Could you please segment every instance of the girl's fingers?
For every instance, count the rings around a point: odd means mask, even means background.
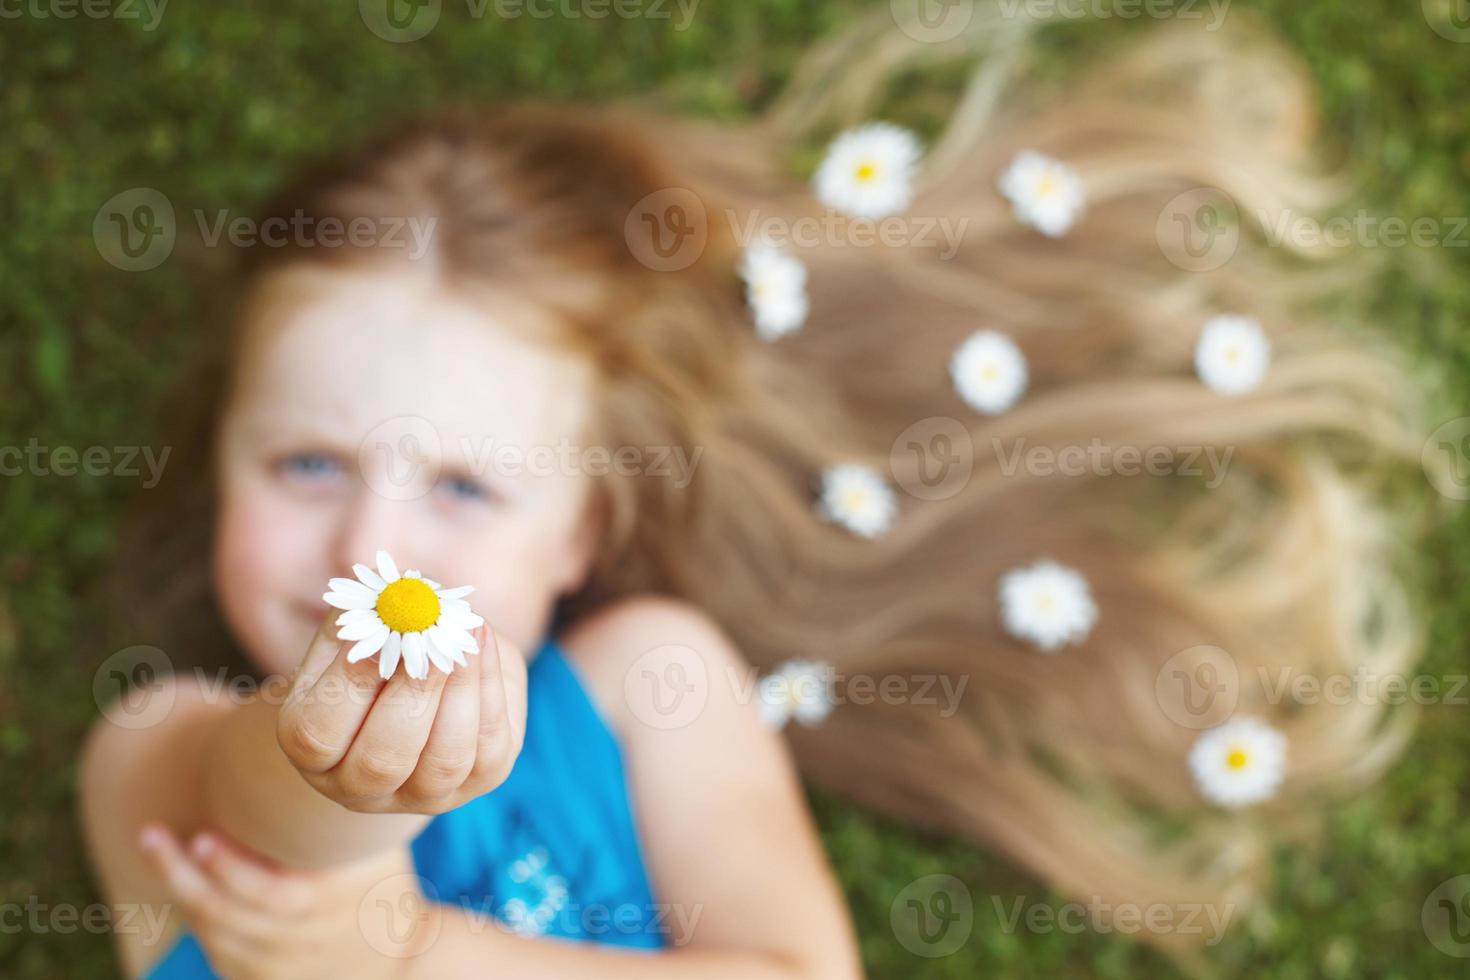
[[[149,856],[195,931],[212,946],[262,949],[275,943],[281,928],[278,920],[264,915],[258,910],[217,885],[213,879],[190,855],[169,831],[158,825],[149,825],[140,833],[139,844]]]
[[[309,889],[291,872],[276,868],[228,838],[206,831],[195,835],[188,850],[199,867],[219,890],[259,911],[280,915],[298,915],[306,911],[309,904]]]
[[[347,795],[363,798],[393,795],[411,776],[431,730],[447,677],[442,671],[431,667],[427,679],[417,680],[400,671],[389,680],[366,717],[340,764],[333,769],[331,777]]]
[[[342,653],[343,643],[334,637],[335,627],[329,622],[324,624],[307,656],[297,680],[281,709],[278,730],[282,746],[293,763],[305,772],[319,774],[333,769],[343,761],[385,682],[379,677],[377,662],[370,658],[350,664]]]
[[[479,717],[481,708],[480,679],[485,656],[469,656],[467,666],[457,670],[446,678],[435,716],[426,741],[411,775],[399,791],[407,803],[440,800],[455,793],[466,780],[475,764],[478,741]]]
[[[476,635],[482,645],[479,691],[480,705],[477,738],[476,765],[469,778],[478,786],[498,785],[508,774],[521,747],[524,734],[526,699],[525,665],[520,653],[510,644],[501,640],[494,629],[487,625]]]
[[[293,675],[288,695],[293,696],[312,688],[340,650],[342,642],[336,638],[335,609],[323,619],[304,656]]]
[[[170,891],[188,912],[208,918],[219,902],[218,892],[207,876],[190,859],[171,832],[159,825],[149,825],[140,832],[139,844],[163,877]]]

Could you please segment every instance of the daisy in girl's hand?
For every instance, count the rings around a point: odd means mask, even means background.
[[[869,467],[857,464],[840,464],[829,468],[823,473],[821,496],[818,506],[818,514],[824,519],[840,525],[855,534],[865,538],[876,538],[888,530],[895,518],[897,505],[894,492],[877,471]]]
[[[800,328],[806,320],[809,306],[806,288],[807,270],[802,261],[782,248],[765,242],[756,242],[744,252],[737,271],[746,284],[746,298],[754,319],[758,335],[765,340],[773,340]]]
[[[998,181],[1000,191],[1012,204],[1017,219],[1050,237],[1058,237],[1070,230],[1085,208],[1085,197],[1082,182],[1075,172],[1061,162],[1033,151],[1024,151],[1017,156]]]
[[[1195,363],[1198,375],[1207,386],[1219,393],[1229,395],[1243,394],[1256,388],[1263,380],[1270,361],[1270,343],[1258,321],[1249,317],[1221,315],[1210,319],[1203,328],[1196,348]]]
[[[1201,793],[1216,804],[1231,808],[1241,808],[1273,797],[1284,777],[1286,766],[1286,739],[1280,732],[1259,719],[1247,717],[1236,719],[1202,733],[1189,754],[1189,764]]]
[[[384,679],[391,678],[401,659],[410,678],[425,679],[430,662],[447,675],[455,664],[466,666],[465,653],[479,653],[478,646],[469,632],[485,623],[462,598],[473,590],[468,586],[447,589],[410,568],[401,577],[389,553],[379,550],[376,556],[377,572],[362,563],[352,566],[357,579],[331,578],[330,589],[323,597],[329,604],[345,611],[337,618],[339,640],[357,641],[347,654],[348,663],[379,655],[379,675]]]
[[[1010,338],[996,331],[982,330],[971,335],[956,351],[952,358],[950,368],[954,386],[966,403],[982,414],[998,414],[1011,408],[1025,391],[1028,381],[1027,365],[1023,354]]]
[[[813,178],[814,191],[820,202],[826,206],[854,217],[877,219],[901,212],[912,200],[915,175],[922,153],[918,138],[908,130],[889,123],[875,122],[840,134],[833,142]]]
[[[777,730],[793,719],[805,726],[817,725],[829,715],[834,706],[830,670],[827,665],[815,660],[795,660],[787,662],[762,679],[759,686],[760,713],[763,721]]]
[[[1012,570],[1002,577],[999,587],[1002,624],[1011,635],[1030,642],[1042,651],[1053,652],[1062,645],[1080,643],[1086,639],[1097,619],[1098,611],[1085,578],[1077,571],[1048,560],[1041,560],[1030,566]]]

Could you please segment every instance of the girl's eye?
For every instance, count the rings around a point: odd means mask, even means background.
[[[437,489],[446,494],[456,501],[471,502],[493,502],[498,498],[496,493],[480,481],[464,476],[446,475],[439,482]]]
[[[313,452],[302,452],[288,455],[279,461],[277,465],[280,472],[291,478],[307,480],[320,480],[336,476],[343,468],[335,458],[323,453]]]

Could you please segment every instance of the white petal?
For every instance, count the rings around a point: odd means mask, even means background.
[[[351,641],[364,639],[381,629],[387,628],[380,618],[375,615],[370,619],[365,619],[352,623],[340,628],[337,635],[339,639]]]
[[[443,625],[464,630],[472,630],[484,624],[483,618],[470,611],[450,608],[442,608],[438,622]]]
[[[340,609],[349,610],[370,610],[374,608],[376,603],[376,597],[365,598],[355,595],[349,595],[337,592],[328,592],[323,595],[323,600],[330,605]]]
[[[337,618],[336,624],[340,626],[345,626],[357,622],[370,619],[374,620],[378,619],[378,615],[375,609],[356,609],[344,612]]]
[[[383,550],[378,550],[376,557],[378,569],[385,582],[391,583],[400,577],[397,567],[388,553]]]
[[[375,600],[377,596],[377,591],[354,579],[338,577],[330,579],[329,584],[330,589],[342,595],[364,597]]]
[[[380,592],[388,584],[373,570],[364,564],[358,563],[353,565],[353,570],[360,580],[370,588]]]
[[[422,635],[416,632],[403,633],[402,648],[402,656],[405,668],[411,678],[420,679],[426,678],[428,674],[428,663]]]
[[[428,631],[419,635],[423,636],[424,649],[431,663],[441,671],[447,674],[452,672],[452,660],[447,651],[443,650],[436,641],[434,635]]]
[[[356,643],[348,652],[347,659],[349,663],[355,663],[376,653],[382,648],[391,631],[385,625],[381,625],[372,634]]]
[[[475,588],[467,585],[449,589],[436,589],[436,593],[441,600],[459,599],[473,592]]]
[[[385,642],[379,658],[379,674],[384,680],[391,678],[398,665],[400,658],[402,635],[397,631],[392,631]]]

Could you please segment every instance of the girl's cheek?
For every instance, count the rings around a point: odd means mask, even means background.
[[[244,485],[233,487],[223,496],[215,540],[214,577],[219,603],[236,636],[253,658],[269,669],[276,669],[276,651],[291,650],[302,627],[298,620],[301,606],[325,589],[325,579],[306,581],[323,563],[317,538],[328,533],[329,520],[313,520],[299,507],[271,492],[270,487]]]

